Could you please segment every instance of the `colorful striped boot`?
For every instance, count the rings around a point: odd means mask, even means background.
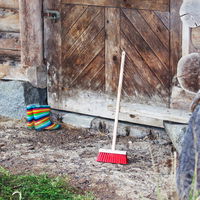
[[[27,115],[27,127],[30,129],[34,129],[34,120],[33,109],[33,105],[30,105],[26,107]]]
[[[50,106],[46,105],[32,105],[32,111],[34,119],[34,126],[35,130],[56,130],[60,128],[61,128],[61,126],[57,124],[51,122],[50,117]]]
[[[33,111],[34,119],[34,125],[36,130],[56,130],[60,128],[61,128],[61,126],[57,124],[51,122],[50,117],[50,106],[46,105],[34,105]]]

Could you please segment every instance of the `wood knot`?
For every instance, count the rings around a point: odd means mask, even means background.
[[[115,54],[113,57],[113,61],[116,62],[117,60],[117,56]]]

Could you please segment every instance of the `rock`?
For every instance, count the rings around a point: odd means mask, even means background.
[[[95,117],[84,115],[79,114],[75,113],[68,113],[62,116],[62,118],[63,123],[64,123],[68,125],[73,126],[77,128],[89,128],[91,127],[91,123],[95,118]]]
[[[187,126],[187,124],[180,124],[169,122],[164,122],[164,126],[166,131],[170,138],[174,146],[178,153],[180,153],[182,148],[183,139],[186,132]]]
[[[27,105],[31,104],[35,104],[46,105],[47,103],[47,89],[42,89],[34,87],[29,83],[25,82],[23,82],[24,94],[24,98],[26,106]]]
[[[169,137],[166,133],[164,129],[151,127],[147,126],[138,125],[124,122],[119,122],[118,127],[117,134],[120,136],[129,136],[138,139],[142,139],[146,137],[151,135],[160,143],[165,144],[171,142],[171,141]],[[113,132],[114,121],[112,120],[105,119],[101,118],[96,118],[92,121],[91,126],[91,128],[95,129],[102,132],[107,133],[111,136]]]
[[[31,84],[27,82],[15,81],[0,81],[0,116],[4,116],[17,119],[20,119],[26,116],[26,111],[25,109],[26,105],[31,104],[46,104],[47,95],[46,90],[47,89],[42,89],[34,88]]]
[[[113,120],[106,119],[100,118],[96,118],[92,121],[91,125],[91,129],[92,128],[99,131],[106,133],[109,133],[107,134],[112,135],[113,132],[114,122]],[[125,123],[123,123],[119,122],[117,131],[117,135],[124,136],[128,136],[130,133],[130,125],[128,125]]]
[[[192,184],[195,178],[197,179],[197,191],[199,191],[200,187],[200,175],[199,171],[200,167],[200,105],[198,105],[193,113],[188,125],[188,127],[183,139],[182,149],[179,158],[179,164],[177,170],[177,188],[180,200],[184,200],[189,199],[189,195],[191,191]],[[197,173],[196,177],[194,177],[194,176],[195,162],[197,166]]]

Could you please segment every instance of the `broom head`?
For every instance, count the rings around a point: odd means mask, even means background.
[[[100,162],[113,163],[118,164],[128,164],[127,154],[126,151],[113,150],[105,149],[100,149],[99,152],[97,159],[98,162]]]

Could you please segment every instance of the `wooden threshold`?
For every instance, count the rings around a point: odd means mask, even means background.
[[[166,121],[180,123],[187,124],[191,116],[191,113],[183,110],[173,109],[166,108],[160,107],[155,107],[146,105],[136,104],[135,105],[127,106],[121,106],[120,111],[120,113],[127,114],[131,116],[133,118],[137,116],[149,118],[154,119],[156,119],[163,123],[163,121]],[[156,123],[151,125],[155,125],[156,127]]]
[[[93,116],[101,117],[110,119],[114,119],[115,113],[115,99],[109,97],[109,96],[81,91],[71,94],[59,96],[55,93],[48,93],[48,104],[53,108],[61,110]],[[120,109],[119,120],[121,121],[150,126],[164,128],[163,121],[167,121],[187,124],[191,115],[189,112],[181,110],[170,109],[162,107],[154,106],[149,106],[145,104],[138,104],[123,102],[122,100]]]

